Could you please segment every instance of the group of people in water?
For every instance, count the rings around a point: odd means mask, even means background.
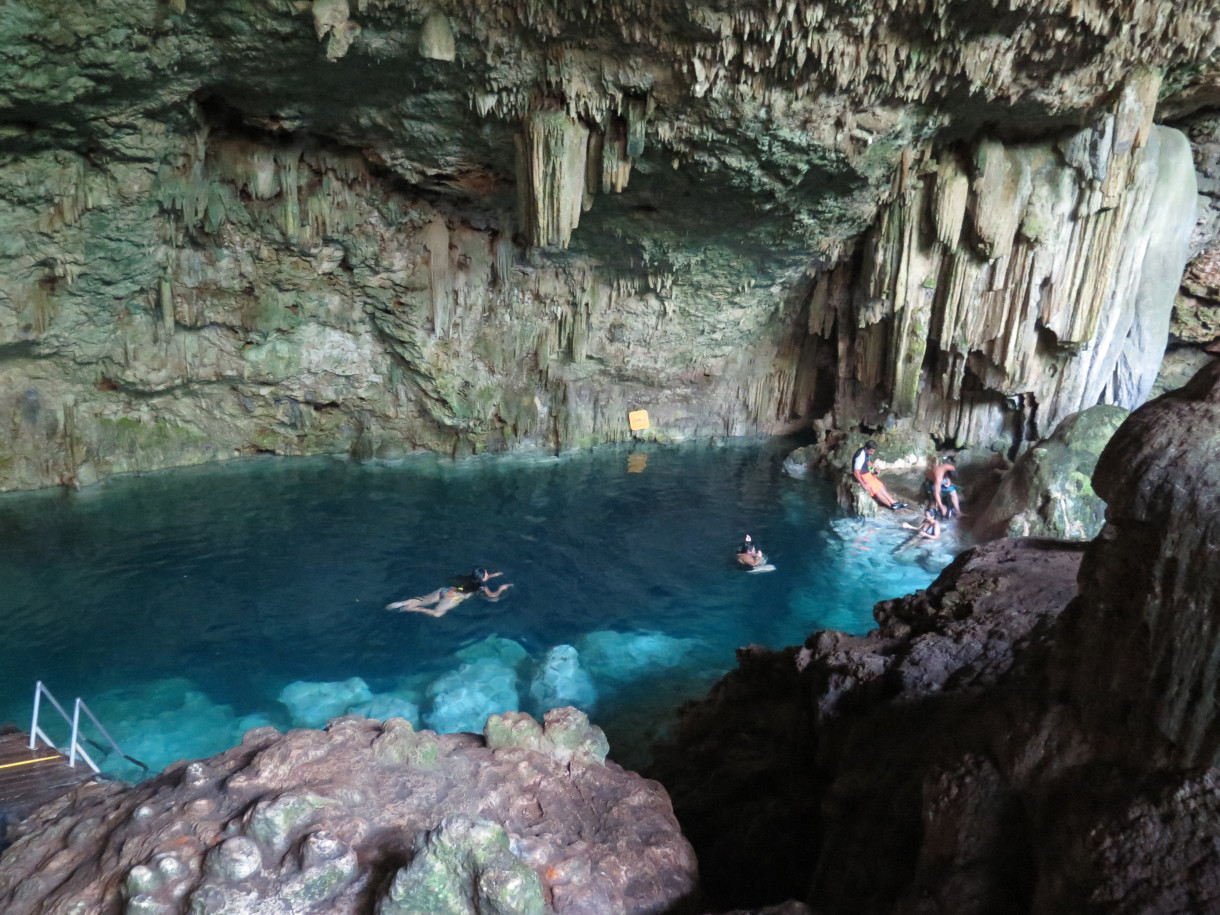
[[[956,481],[956,462],[951,456],[938,457],[927,470],[923,484],[924,506],[923,519],[917,524],[902,522],[903,527],[916,532],[916,537],[907,542],[905,546],[918,539],[939,539],[941,531],[941,521],[960,516],[961,510],[959,493]],[[895,511],[905,509],[908,504],[896,500],[877,476],[873,460],[878,448],[876,441],[868,440],[853,456],[852,466],[853,476],[868,493],[881,504]]]
[[[903,521],[903,527],[915,532],[915,536],[898,548],[901,549],[920,539],[939,539],[941,531],[941,520],[960,516],[960,499],[956,481],[956,467],[954,459],[946,456],[937,459],[926,473],[923,488],[925,499],[923,518],[918,525]],[[491,584],[491,580],[504,574],[477,567],[470,575],[461,576],[455,584],[438,589],[426,595],[388,604],[386,610],[405,612],[418,612],[439,618],[467,599],[477,596],[487,601],[498,601],[512,583]],[[872,460],[878,449],[876,441],[869,440],[853,455],[852,472],[857,482],[880,504],[894,511],[906,509],[909,505],[895,498],[878,476]],[[769,571],[775,568],[747,533],[735,554],[738,567],[751,572]]]

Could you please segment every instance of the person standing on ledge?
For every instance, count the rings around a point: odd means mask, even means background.
[[[854,455],[852,463],[852,472],[857,482],[868,491],[871,496],[884,506],[896,511],[906,507],[906,503],[897,501],[877,476],[872,460],[878,447],[875,441],[869,440]]]
[[[926,476],[925,491],[932,505],[942,518],[951,518],[961,515],[959,496],[955,481],[956,471],[955,462],[952,457],[946,456],[935,463]]]

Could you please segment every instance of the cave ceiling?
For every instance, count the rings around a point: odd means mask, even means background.
[[[834,309],[819,311],[817,285],[831,268],[857,258],[883,207],[937,181],[947,161],[969,162],[970,194],[988,185],[979,144],[1039,142],[1082,182],[1081,213],[1109,167],[1148,139],[1150,119],[1186,118],[1220,102],[1220,28],[1213,3],[1076,0],[809,2],[482,0],[152,0],[108,6],[65,0],[9,0],[0,23],[0,398],[14,406],[14,435],[0,489],[267,450],[287,454],[348,449],[370,428],[404,446],[456,451],[518,445],[578,446],[627,436],[620,413],[647,399],[677,435],[776,431],[834,406],[844,424],[896,402],[913,405],[921,358],[943,377],[944,397],[957,398],[962,364],[991,364],[986,418],[924,404],[922,426],[942,438],[979,438],[1017,393],[1041,383],[986,341],[935,339],[909,346],[926,319],[870,330],[901,295],[852,292],[865,280],[832,280]],[[1038,244],[1021,197],[1010,220]],[[957,196],[973,228],[986,223],[975,199]],[[133,422],[144,437],[134,443],[113,431]],[[995,261],[991,240],[963,240]],[[1007,281],[975,270],[981,290]]]

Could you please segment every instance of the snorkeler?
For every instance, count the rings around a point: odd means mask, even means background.
[[[746,534],[743,542],[736,550],[736,561],[745,568],[752,569],[766,563],[766,557],[752,540],[750,535]]]
[[[503,572],[491,572],[483,568],[476,568],[469,576],[463,576],[456,586],[461,590],[475,593],[487,600],[492,601],[499,600],[505,590],[513,586],[510,582],[495,586],[488,585],[490,579],[501,576]]]
[[[477,568],[471,574],[461,577],[455,585],[439,589],[424,596],[391,603],[386,606],[387,610],[403,612],[418,612],[439,618],[465,600],[476,595],[490,601],[497,601],[512,584],[506,583],[492,587],[487,582],[492,578],[500,576],[502,572],[492,573],[482,568]]]

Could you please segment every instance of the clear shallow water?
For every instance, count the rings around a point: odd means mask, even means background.
[[[490,456],[455,462],[423,456],[392,464],[356,464],[338,459],[264,459],[112,480],[80,493],[13,494],[0,498],[0,617],[6,649],[0,675],[0,719],[28,727],[34,682],[41,678],[63,703],[81,695],[128,752],[157,770],[177,759],[210,755],[235,744],[248,726],[318,724],[346,710],[411,717],[416,726],[478,730],[485,715],[513,705],[537,715],[554,704],[579,704],[607,731],[615,760],[636,767],[681,700],[700,695],[735,662],[734,648],[753,642],[775,647],[797,643],[816,628],[868,631],[874,602],[924,587],[951,558],[949,541],[891,553],[908,536],[890,516],[869,523],[836,519],[832,495],[824,481],[785,474],[774,445],[619,447],[557,457]],[[389,602],[427,593],[478,565],[501,571],[514,586],[499,603],[470,599],[440,619],[382,609]],[[747,574],[734,568],[733,550],[746,531],[764,548],[777,571]],[[115,757],[105,767],[123,778],[139,778],[141,772]]]

